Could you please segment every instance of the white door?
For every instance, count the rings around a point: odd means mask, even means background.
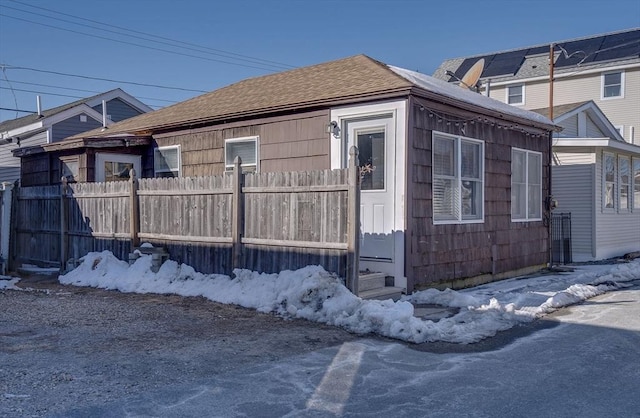
[[[139,179],[141,172],[141,157],[136,155],[108,153],[96,153],[96,173],[95,182],[115,181],[124,181],[129,180],[129,175],[131,168],[135,169],[136,175]]]
[[[395,187],[395,134],[393,118],[390,116],[363,120],[346,120],[347,150],[353,145],[358,146],[359,154],[359,164],[361,168],[361,236],[360,256],[362,266],[367,268],[367,262],[380,263],[393,263],[395,258],[394,249],[394,215],[395,207],[394,203]],[[380,269],[380,266],[370,265],[371,269]]]

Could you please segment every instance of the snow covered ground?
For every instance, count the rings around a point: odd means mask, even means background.
[[[151,256],[143,255],[132,265],[117,259],[110,251],[88,253],[76,269],[58,278],[61,283],[79,286],[90,286],[127,292],[169,294],[188,296],[202,296],[216,302],[238,305],[289,318],[301,318],[341,327],[355,333],[363,334],[372,333],[416,343],[439,341],[458,343],[473,343],[522,323],[531,321],[561,307],[573,304],[600,294],[628,286],[626,282],[640,280],[640,259],[622,264],[580,266],[573,272],[522,278],[515,278],[459,291],[430,289],[409,295],[397,302],[360,299],[343,286],[340,279],[328,273],[321,266],[310,266],[294,271],[284,271],[277,274],[266,274],[243,270],[234,271],[235,278],[224,275],[198,273],[190,266],[168,260],[156,274],[151,269]],[[459,308],[459,313],[436,322],[414,317],[414,304],[433,304]],[[18,279],[0,280],[0,288],[18,289],[15,285]]]

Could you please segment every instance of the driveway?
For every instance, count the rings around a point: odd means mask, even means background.
[[[215,303],[205,299],[176,296],[128,294],[98,289],[59,285],[54,278],[34,277],[19,281],[18,286],[32,289],[28,291],[0,291],[0,417],[44,416],[62,414],[71,409],[105,404],[172,385],[183,385],[224,374],[233,373],[254,365],[286,361],[291,357],[356,340],[356,336],[337,328],[299,320],[288,320],[242,308]]]

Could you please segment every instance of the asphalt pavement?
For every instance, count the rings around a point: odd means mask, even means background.
[[[640,417],[640,285],[637,281],[632,287],[598,296],[578,305],[565,308],[532,323],[517,327],[474,345],[430,344],[413,345],[378,339],[362,338],[276,362],[251,366],[194,383],[169,385],[162,389],[106,405],[67,411],[60,416],[70,417],[102,416],[109,417],[133,416],[182,417],[335,417],[339,416],[450,417],[496,417],[507,416],[530,417]]]

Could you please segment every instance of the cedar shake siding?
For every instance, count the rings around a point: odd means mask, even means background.
[[[329,110],[323,110],[278,117],[267,118],[246,122],[239,122],[185,131],[154,135],[155,144],[159,147],[181,145],[181,175],[187,177],[213,175],[221,174],[225,171],[224,146],[226,139],[258,136],[258,145],[259,171],[268,172],[319,170],[329,168],[329,136],[325,131],[325,127],[329,121]],[[151,164],[143,168],[143,176],[153,178],[153,165],[151,160]]]
[[[549,259],[548,229],[545,221],[511,222],[511,147],[542,152],[542,198],[549,195],[549,179],[548,136],[535,138],[513,130],[499,129],[489,123],[476,122],[466,124],[464,136],[454,121],[471,119],[470,114],[442,106],[435,109],[442,118],[429,116],[430,111],[423,108],[417,99],[411,100],[409,121],[412,125],[409,134],[408,158],[407,225],[406,247],[407,255],[405,267],[409,288],[419,288],[445,281],[453,281],[487,274],[498,277],[502,273],[511,272],[528,267],[545,265]],[[432,134],[433,130],[484,141],[484,222],[478,223],[434,225],[432,199]],[[548,219],[549,213],[543,207],[543,219]]]

